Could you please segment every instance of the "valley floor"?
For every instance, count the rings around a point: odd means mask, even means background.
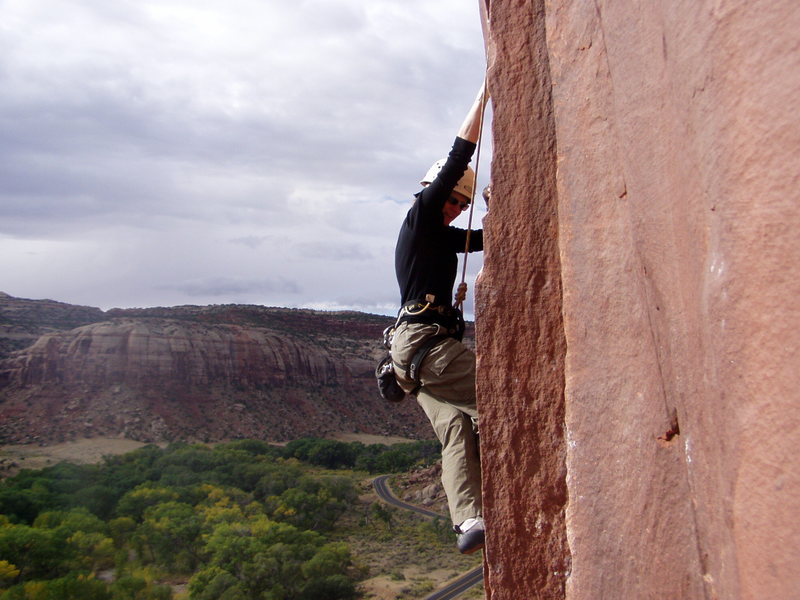
[[[458,554],[454,545],[454,538],[449,532],[449,520],[444,518],[433,526],[428,519],[406,511],[386,507],[391,514],[384,528],[375,536],[375,527],[364,528],[364,519],[373,505],[383,506],[372,488],[370,477],[361,482],[360,506],[354,510],[350,518],[343,517],[333,536],[348,543],[366,576],[359,586],[365,600],[420,600],[481,563],[480,554],[467,557]],[[93,438],[47,446],[31,445],[12,445],[0,446],[0,477],[10,476],[23,469],[40,469],[63,461],[84,464],[99,462],[105,456],[128,453],[147,444],[122,438]],[[401,438],[354,434],[340,434],[332,437],[340,441],[360,441],[366,444],[390,444],[411,441]],[[432,483],[425,480],[409,482],[407,475],[396,475],[394,491],[400,497],[399,488],[407,494]],[[483,598],[483,586],[479,586],[463,594],[462,598]],[[428,508],[445,513],[446,507],[441,502]],[[176,591],[185,586],[173,585]]]
[[[63,461],[81,464],[88,464],[100,462],[103,457],[127,453],[137,449],[148,444],[125,438],[85,438],[73,441],[50,445],[29,444],[21,445],[0,445],[0,479],[12,475],[24,468],[31,469],[40,469]],[[353,433],[338,433],[330,436],[331,439],[347,442],[359,441],[365,444],[392,444],[416,441],[405,438]],[[163,447],[167,444],[158,444]]]

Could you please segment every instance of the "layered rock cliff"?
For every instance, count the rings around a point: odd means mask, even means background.
[[[800,342],[799,280],[793,272],[800,259],[799,187],[800,10],[794,0],[689,2],[531,1],[490,0],[487,41],[493,110],[493,201],[484,225],[485,261],[476,299],[479,399],[487,527],[486,584],[490,600],[565,598],[573,600],[663,598],[794,599],[800,586],[800,471],[795,450],[800,424],[798,349]]]
[[[322,436],[349,431],[430,439],[431,433],[425,417],[411,400],[391,405],[378,398],[373,372],[385,317],[347,313],[330,313],[245,306],[189,307],[88,312],[77,311],[85,320],[94,317],[99,321],[73,328],[74,320],[63,317],[77,312],[59,303],[13,299],[5,295],[0,304],[0,312],[6,325],[31,335],[46,323],[48,330],[31,345],[0,360],[0,440],[7,443],[36,442],[47,443],[80,437],[123,436],[142,441],[196,440],[211,441],[243,437],[282,441],[307,435]]]

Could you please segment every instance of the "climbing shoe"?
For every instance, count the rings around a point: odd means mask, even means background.
[[[461,554],[471,554],[483,548],[485,544],[485,529],[483,517],[478,516],[474,518],[469,518],[459,525],[455,525],[453,528],[457,535],[457,547]]]

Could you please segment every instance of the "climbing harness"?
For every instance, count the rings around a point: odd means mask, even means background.
[[[468,222],[461,279],[456,292],[454,303],[455,308],[461,310],[467,291],[466,276],[467,258],[469,253],[469,249],[474,207],[475,190],[477,186],[477,175],[479,167],[484,116],[488,95],[487,83],[485,78],[482,99],[482,109],[480,113],[475,165],[470,203]]]
[[[383,345],[388,351],[379,362],[375,370],[375,375],[381,397],[387,401],[398,402],[404,399],[406,394],[397,381],[394,363],[391,354],[392,343],[396,327],[405,322],[435,325],[437,329],[435,334],[425,339],[415,351],[405,371],[405,377],[416,385],[409,393],[414,396],[422,386],[420,379],[421,365],[431,350],[441,342],[448,338],[463,339],[465,325],[461,311],[453,307],[442,305],[434,305],[435,297],[429,294],[423,301],[408,302],[400,309],[396,322],[383,330]]]
[[[392,402],[402,401],[407,394],[400,386],[397,380],[394,363],[390,351],[380,360],[375,370],[375,374],[380,395],[385,400]],[[431,350],[442,341],[452,336],[445,334],[437,334],[426,339],[416,350],[410,362],[405,371],[406,378],[416,384],[413,390],[409,393],[414,396],[422,386],[420,378],[421,370],[421,365]],[[395,324],[386,328],[383,333],[385,347],[390,350],[392,338],[394,333]]]
[[[424,301],[409,301],[400,310],[395,327],[403,322],[436,325],[441,333],[459,340],[463,339],[465,327],[462,311],[455,307],[444,304],[439,305],[433,304],[432,295]]]

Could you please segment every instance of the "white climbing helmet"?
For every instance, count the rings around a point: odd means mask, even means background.
[[[471,201],[473,196],[473,182],[475,177],[475,173],[471,167],[467,167],[467,170],[455,186],[454,191],[463,195]],[[431,183],[436,177],[445,164],[446,159],[440,159],[433,164],[420,182],[422,185]]]

